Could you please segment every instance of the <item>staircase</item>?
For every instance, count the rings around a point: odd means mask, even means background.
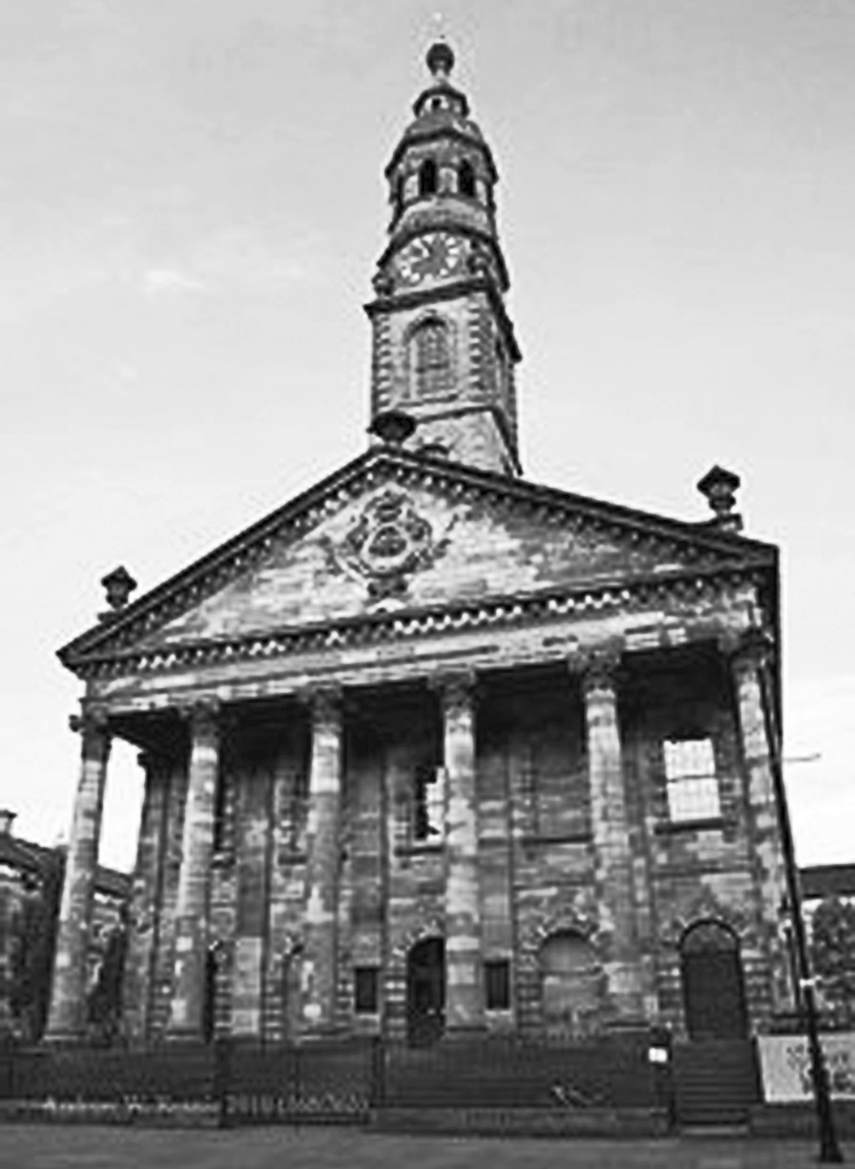
[[[702,1127],[744,1127],[748,1125],[751,1105],[757,1103],[761,1096],[754,1043],[750,1040],[722,1040],[718,1039],[675,1043],[673,1050],[674,1098],[676,1121],[681,1128]]]

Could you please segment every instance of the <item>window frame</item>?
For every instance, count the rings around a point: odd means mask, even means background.
[[[511,1009],[511,964],[508,958],[486,959],[483,964],[484,980],[484,995],[485,1009],[489,1011],[506,1011]]]
[[[696,822],[719,820],[722,816],[721,796],[714,737],[708,733],[674,734],[663,739],[661,745],[663,770],[665,781],[665,804],[668,822],[674,825],[684,825]],[[692,766],[690,744],[707,745],[703,764],[700,768]],[[668,748],[683,748],[684,762],[680,761],[678,754]]]
[[[361,1015],[379,1015],[380,991],[380,968],[376,965],[361,965],[353,967],[353,1006],[354,1014]]]

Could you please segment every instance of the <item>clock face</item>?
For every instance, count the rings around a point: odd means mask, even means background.
[[[398,255],[396,263],[398,273],[405,283],[414,285],[426,278],[439,278],[451,275],[459,269],[465,252],[465,245],[460,238],[444,233],[430,233],[416,238],[406,245]]]

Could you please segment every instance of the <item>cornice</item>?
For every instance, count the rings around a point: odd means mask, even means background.
[[[486,161],[490,179],[493,184],[498,183],[499,175],[492,152],[477,124],[467,118],[465,121],[466,129],[448,122],[429,125],[420,124],[418,119],[410,124],[404,131],[384,169],[384,177],[388,180],[392,175],[402,156],[410,147],[427,143],[437,140],[452,140],[464,146],[474,147],[482,153]]]
[[[452,300],[478,292],[485,293],[501,326],[512,360],[516,363],[522,359],[522,354],[516,339],[513,325],[500,294],[491,278],[479,275],[461,278],[453,283],[379,297],[363,306],[370,319],[384,312],[389,313]]]
[[[354,637],[351,626],[378,631],[393,627],[404,615],[378,614],[315,628],[288,629],[233,641],[228,639],[168,650],[148,650],[136,644],[190,607],[198,604],[265,559],[276,546],[293,541],[372,486],[391,481],[405,487],[423,487],[456,501],[482,502],[498,512],[524,510],[533,520],[562,527],[570,535],[624,539],[664,560],[679,556],[690,562],[672,575],[680,582],[719,573],[778,570],[776,547],[729,533],[698,531],[690,524],[540,486],[524,480],[384,446],[375,447],[126,607],[109,626],[97,625],[58,651],[61,662],[80,676],[89,676],[97,662],[144,660],[181,655],[182,661],[205,661],[234,655],[277,656],[303,645],[324,645],[324,638]],[[582,595],[605,596],[616,591],[669,587],[669,573],[657,573],[648,580],[596,580],[553,596],[554,603]],[[551,594],[527,599],[498,597],[470,606],[445,605],[408,616],[406,620],[431,621],[469,609],[495,611],[497,620],[509,604],[527,607],[549,602]],[[176,663],[169,660],[145,668],[166,668]]]
[[[455,602],[440,606],[377,613],[325,623],[255,632],[237,637],[212,638],[170,646],[120,648],[68,658],[65,664],[83,679],[101,679],[246,661],[267,661],[300,654],[325,652],[487,628],[511,628],[536,622],[540,624],[615,610],[630,611],[658,606],[670,601],[711,602],[719,597],[722,589],[757,582],[763,569],[736,564],[698,570],[688,576],[682,569],[669,576],[657,574],[629,581],[620,579],[524,596],[510,595],[469,602]]]

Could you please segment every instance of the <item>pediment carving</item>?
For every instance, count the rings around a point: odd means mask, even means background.
[[[441,533],[437,533],[429,520],[420,513],[410,493],[389,486],[367,502],[342,539],[335,541],[325,535],[321,540],[331,571],[343,573],[367,585],[369,597],[376,600],[401,596],[406,592],[410,578],[416,573],[432,566],[446,552],[457,517],[452,515]]]

